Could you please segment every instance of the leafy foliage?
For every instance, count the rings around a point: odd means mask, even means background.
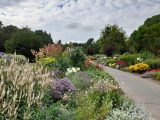
[[[84,53],[81,48],[73,48],[75,49],[71,49],[69,52],[69,58],[73,67],[80,67],[80,69],[83,65],[86,58],[84,54]]]
[[[149,65],[151,69],[160,69],[160,59],[158,58],[152,58],[154,59],[150,58],[152,59],[148,59],[143,62]]]
[[[131,34],[130,39],[132,43],[130,44],[134,45],[134,46],[137,51],[137,52],[142,51],[148,51],[152,52],[157,55],[159,55],[160,53],[160,33],[159,35],[160,31],[160,15],[157,15],[147,19],[142,26],[139,27],[138,30],[136,30]]]
[[[132,54],[130,55],[123,55],[119,57],[120,60],[125,61],[128,65],[132,65],[136,63],[136,61],[139,56],[139,54]]]
[[[106,45],[111,45],[115,47],[115,51],[121,53],[126,52],[122,50],[126,49],[125,48],[125,42],[126,38],[125,33],[122,29],[123,28],[120,28],[116,25],[107,25],[101,32],[101,34],[99,40],[97,41],[101,48],[101,50],[100,48],[101,53],[105,53],[104,50]]]
[[[40,42],[39,36],[34,34],[32,31],[27,30],[23,29],[25,30],[19,30],[11,36],[12,37],[8,40],[7,41],[5,44],[5,48],[8,53],[14,53],[16,51],[17,54],[21,54],[27,56],[25,57],[31,58],[33,57],[31,51],[31,49],[38,50],[41,46],[42,48],[43,44],[41,40]]]
[[[160,72],[156,72],[154,73],[153,74],[153,78],[157,79],[155,80],[160,80]]]

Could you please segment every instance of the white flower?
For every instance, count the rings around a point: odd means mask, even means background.
[[[137,61],[142,62],[143,60],[143,58],[137,58]]]
[[[80,71],[80,68],[77,68],[77,71]]]
[[[118,57],[113,57],[115,59]]]
[[[67,68],[67,72],[70,73],[72,73],[72,69],[71,68]]]
[[[77,72],[76,68],[72,67],[72,72],[76,72],[75,73]]]

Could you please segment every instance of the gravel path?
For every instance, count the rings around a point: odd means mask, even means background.
[[[152,81],[142,78],[141,78],[138,76],[134,75],[130,73],[125,72],[115,69],[105,66],[103,66],[104,70],[114,77],[117,82],[118,82],[120,86],[127,96],[128,96],[135,101],[136,104],[143,104],[147,110],[147,111],[151,113],[156,120],[160,120],[160,84],[158,84]]]

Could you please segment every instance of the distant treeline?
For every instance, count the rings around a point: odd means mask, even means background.
[[[139,26],[138,30],[135,30],[128,38],[126,35],[124,30],[117,25],[107,25],[101,30],[99,39],[98,40],[94,40],[94,38],[90,38],[84,43],[74,43],[70,42],[69,44],[62,44],[60,39],[57,43],[62,45],[64,49],[67,47],[82,47],[82,48],[88,55],[99,54],[104,54],[108,56],[112,56],[114,54],[122,54],[126,52],[134,53],[139,52],[148,51],[153,53],[156,55],[160,55],[160,14],[159,14],[145,20],[144,24],[140,26]],[[11,25],[7,26],[3,26],[2,22],[0,22],[0,51],[2,52],[13,53],[16,51],[17,54],[22,54],[29,58],[33,57],[31,53],[31,49],[36,50],[50,43],[52,44],[53,42],[51,35],[45,31],[41,30],[37,30],[33,31],[27,27],[25,27],[21,29],[15,26]]]

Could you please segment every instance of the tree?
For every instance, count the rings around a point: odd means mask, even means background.
[[[0,20],[0,29],[3,25],[3,24]]]
[[[136,50],[137,52],[144,51],[148,51],[153,53],[157,55],[159,55],[160,53],[160,14],[158,15],[157,15],[147,19],[142,26],[139,27],[137,31],[136,29],[132,34],[131,33],[130,40],[132,44]]]
[[[43,42],[40,36],[37,35],[33,32],[29,30],[25,29],[19,29],[21,30],[17,30],[10,38],[10,39],[6,41],[5,46],[6,51],[10,53],[14,53],[16,51],[17,54],[22,54],[26,56],[27,58],[31,58],[33,57],[31,51],[31,49],[36,50],[37,50],[42,47],[43,47]]]
[[[6,52],[5,51],[5,46],[4,46],[6,41],[10,38],[12,34],[18,30],[19,29],[15,26],[11,25],[7,26],[0,27],[0,51]]]
[[[36,29],[35,34],[40,36],[41,37],[41,41],[42,40],[44,45],[48,45],[50,42],[52,45],[53,41],[50,34],[49,34],[45,31],[41,30],[37,30]]]
[[[100,48],[100,52],[103,53],[105,53],[106,46],[109,46],[110,45],[115,48],[115,50],[111,52],[121,53],[121,55],[124,51],[125,53],[125,39],[126,41],[125,31],[121,28],[120,28],[116,25],[107,25],[101,32],[99,40],[97,42],[97,46],[98,44]]]
[[[62,41],[60,40],[58,40],[57,44],[61,45],[62,43]]]

